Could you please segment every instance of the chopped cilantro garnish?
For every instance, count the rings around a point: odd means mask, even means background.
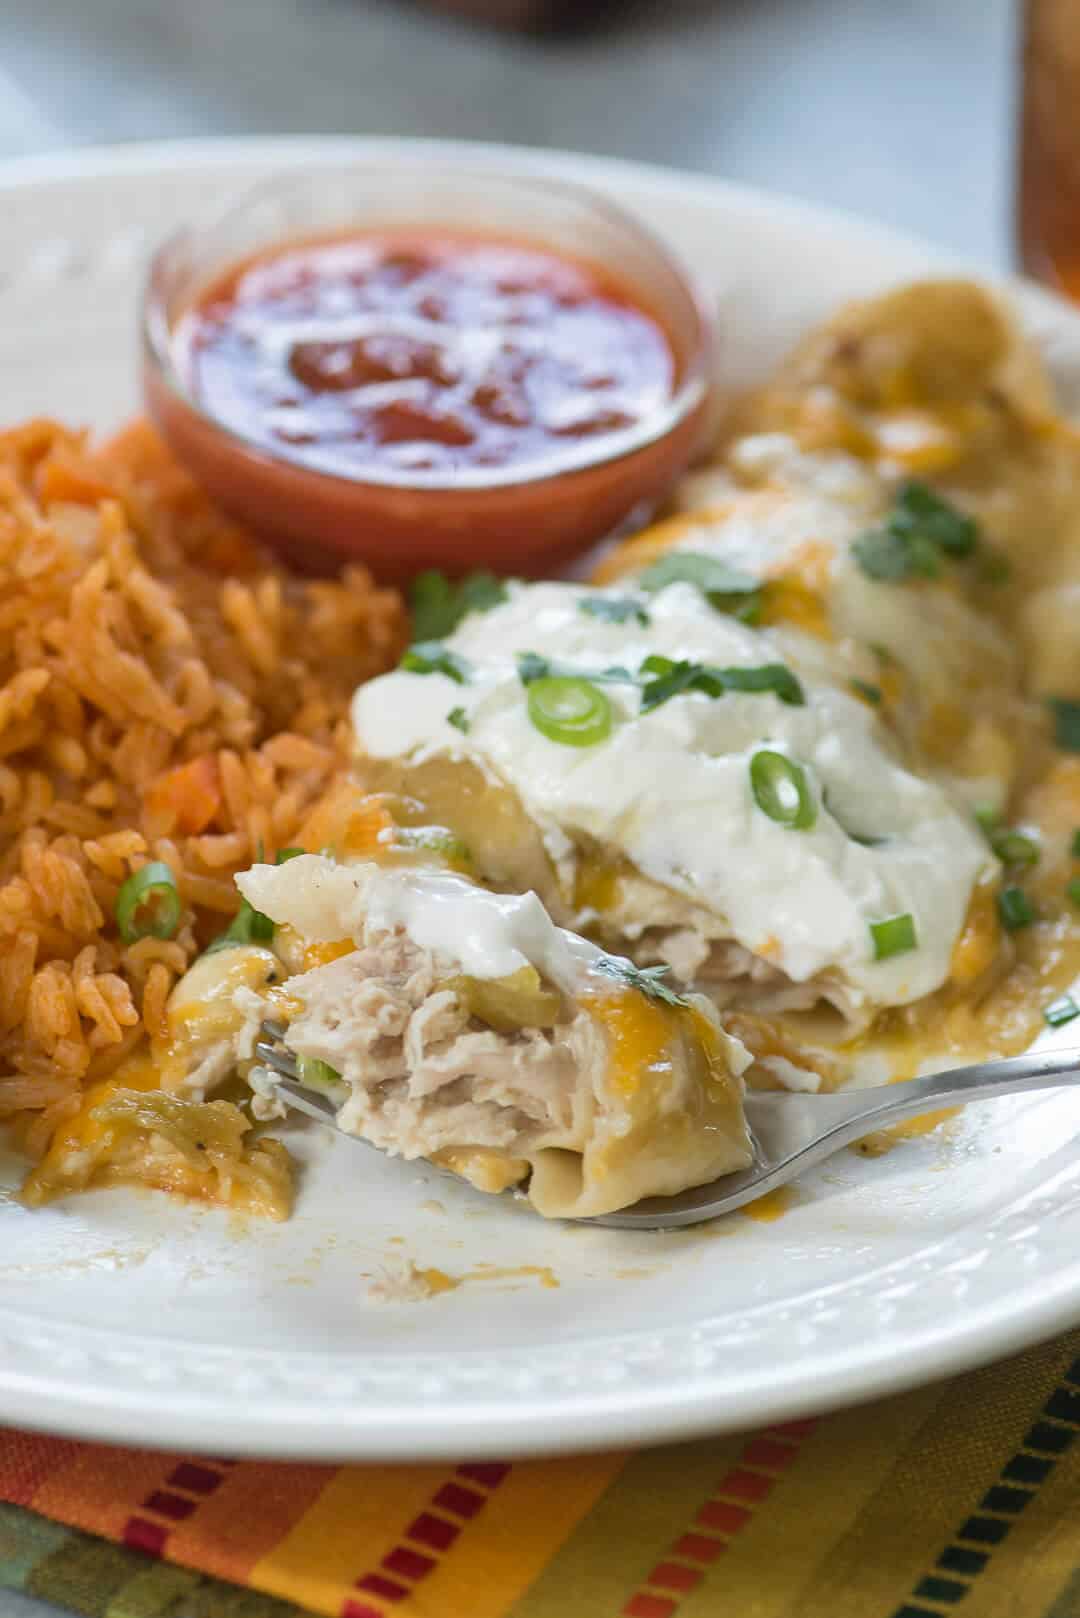
[[[674,991],[663,981],[670,972],[670,967],[663,965],[641,968],[625,958],[602,954],[593,964],[594,969],[627,987],[637,990],[651,999],[673,1007],[684,1007],[687,1003],[686,999]]]
[[[972,554],[978,541],[978,528],[973,520],[924,484],[911,479],[901,485],[881,525],[863,534],[854,542],[853,553],[858,564],[868,576],[884,581],[901,582],[917,576],[937,577],[946,559],[960,560]]]
[[[1031,925],[1035,919],[1035,911],[1027,894],[1018,886],[1010,886],[1002,889],[998,896],[998,905],[999,915],[1003,925],[1009,931],[1015,931]]]
[[[979,538],[976,522],[926,485],[916,480],[907,480],[898,490],[889,520],[894,529],[919,536],[954,558],[968,557],[973,551]]]
[[[636,684],[635,676],[623,667],[614,666],[599,670],[579,667],[552,660],[530,651],[517,654],[517,665],[519,677],[523,684],[528,685],[537,680],[549,678],[585,679],[593,683]]]
[[[477,571],[455,582],[436,569],[420,573],[413,582],[410,592],[410,603],[415,639],[420,642],[441,640],[450,635],[464,617],[475,611],[486,611],[507,599],[506,583],[487,571]]]
[[[270,917],[257,911],[245,897],[241,902],[240,907],[227,929],[212,940],[206,949],[205,954],[215,953],[221,950],[251,944],[269,944],[274,937],[275,925]]]
[[[1080,752],[1080,701],[1054,697],[1047,700],[1053,718],[1055,740],[1058,747],[1068,752]]]
[[[780,664],[768,664],[753,668],[721,668],[682,660],[677,662],[660,656],[652,656],[643,661],[641,673],[650,677],[642,683],[641,712],[647,713],[674,697],[692,690],[716,699],[727,692],[756,693],[773,693],[784,703],[794,706],[804,705],[805,697],[801,684],[791,670]]]
[[[471,674],[471,667],[467,660],[437,641],[424,641],[412,645],[405,654],[400,664],[400,670],[424,675],[442,673],[460,685],[467,683]]]
[[[1010,560],[996,548],[989,545],[984,541],[980,546],[978,554],[978,577],[988,586],[997,587],[1007,583],[1011,578],[1013,570]]]
[[[805,696],[802,686],[793,672],[782,664],[767,664],[752,668],[725,668],[715,671],[719,676],[726,691],[750,693],[772,693],[788,706],[805,706]]]
[[[528,685],[540,679],[555,678],[585,680],[594,684],[626,684],[638,686],[641,692],[641,713],[647,713],[678,695],[694,690],[715,699],[729,692],[771,693],[787,704],[798,707],[805,704],[804,690],[794,673],[783,664],[768,664],[755,667],[718,667],[652,654],[644,659],[636,676],[618,665],[599,670],[564,664],[532,652],[522,652],[517,657],[518,674],[523,684]]]
[[[862,571],[872,578],[887,582],[902,582],[915,576],[934,577],[940,573],[942,564],[940,552],[934,545],[894,530],[887,525],[881,528],[868,531],[854,541],[853,553]]]
[[[645,628],[651,623],[649,614],[641,603],[633,597],[613,597],[598,594],[580,597],[578,605],[580,611],[599,620],[617,624],[634,621]]]
[[[670,551],[645,569],[638,581],[641,588],[650,593],[654,593],[673,583],[684,582],[695,586],[716,610],[735,615],[748,622],[754,621],[760,610],[761,580],[710,554],[685,551]]]

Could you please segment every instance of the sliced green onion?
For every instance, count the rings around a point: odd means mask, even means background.
[[[990,829],[989,840],[992,850],[1004,864],[1015,866],[1029,866],[1037,863],[1040,856],[1040,848],[1036,839],[1025,833],[1010,828]]]
[[[1073,833],[1070,847],[1073,857],[1080,857],[1080,828],[1076,828]]]
[[[990,805],[981,805],[974,809],[974,817],[983,831],[989,839],[1000,823],[1000,813]]]
[[[1080,1007],[1070,995],[1063,995],[1044,1009],[1044,1019],[1050,1027],[1058,1027],[1066,1025],[1080,1015]]]
[[[1080,752],[1080,702],[1057,697],[1048,699],[1048,706],[1053,717],[1055,742],[1063,751]]]
[[[529,718],[536,729],[553,742],[579,747],[592,746],[604,740],[610,734],[613,718],[611,704],[605,693],[587,679],[547,676],[529,683],[527,701]]]
[[[628,596],[616,597],[595,594],[581,597],[578,604],[581,612],[602,621],[618,624],[634,621],[646,628],[651,622],[649,613],[637,599]]]
[[[881,705],[883,694],[881,688],[876,685],[857,678],[852,678],[850,684],[855,693],[873,705]]]
[[[1068,899],[1075,907],[1080,908],[1080,877],[1074,877],[1068,881],[1065,887],[1065,894]]]
[[[1009,931],[1019,930],[1032,924],[1035,919],[1035,911],[1028,896],[1024,890],[1014,885],[1002,889],[998,896],[998,910],[1003,926]]]
[[[341,1074],[328,1063],[321,1059],[299,1056],[294,1054],[299,1082],[307,1087],[315,1089],[329,1089],[341,1083]]]
[[[291,846],[278,850],[275,861],[276,865],[280,866],[295,858],[305,854],[306,850],[298,846]]]
[[[904,912],[869,925],[874,948],[874,960],[881,961],[915,950],[917,946],[917,934],[914,918],[911,913]]]
[[[464,734],[468,733],[470,726],[469,716],[463,707],[457,706],[447,714],[447,722],[456,728]]]
[[[751,788],[755,802],[770,819],[792,830],[808,830],[816,823],[817,809],[804,768],[781,752],[764,748],[752,756],[749,767]]]
[[[455,583],[438,570],[429,570],[418,574],[409,592],[414,636],[418,642],[440,641],[453,632],[464,617],[471,612],[486,611],[506,600],[508,594],[505,582],[486,571],[476,571]]]
[[[399,666],[401,670],[423,675],[441,673],[460,684],[466,684],[471,674],[471,667],[467,660],[455,653],[438,641],[417,642],[407,650]]]
[[[170,939],[177,933],[182,915],[182,905],[174,876],[169,866],[162,861],[151,861],[130,875],[121,886],[115,904],[115,918],[122,938],[128,945],[146,937]]]

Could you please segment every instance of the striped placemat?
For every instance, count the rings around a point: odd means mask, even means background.
[[[1080,1618],[1080,1331],[1006,1362],[904,1395],[821,1418],[785,1423],[744,1435],[652,1449],[522,1462],[507,1460],[395,1467],[271,1463],[108,1448],[8,1430],[0,1439],[0,1582],[97,1618],[284,1618],[301,1609],[350,1618],[846,1618]]]

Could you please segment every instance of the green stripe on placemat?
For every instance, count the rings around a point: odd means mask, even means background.
[[[155,1559],[135,1549],[109,1542],[54,1522],[19,1507],[0,1503],[0,1585],[66,1607],[89,1618],[311,1618],[307,1611],[287,1601]]]

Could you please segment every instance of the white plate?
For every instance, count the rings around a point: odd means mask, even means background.
[[[928,1380],[1007,1352],[1080,1320],[1080,1096],[987,1105],[876,1162],[845,1155],[800,1189],[797,1205],[776,1224],[734,1216],[714,1231],[649,1236],[546,1224],[523,1210],[321,1133],[297,1128],[291,1142],[306,1166],[294,1220],[277,1228],[187,1208],[148,1194],[101,1192],[31,1215],[5,1196],[0,1211],[0,1421],[137,1444],[317,1458],[407,1458],[553,1451],[669,1438],[781,1419]],[[0,421],[45,411],[107,428],[136,404],[135,293],[147,245],[211,199],[275,170],[327,158],[394,151],[409,143],[293,140],[168,145],[20,163],[0,172]],[[651,220],[717,290],[729,379],[756,376],[802,327],[845,298],[942,265],[935,250],[833,214],[707,181],[618,163],[467,148],[468,160],[523,164],[591,182]],[[1027,287],[1021,304],[1072,395],[1080,395],[1080,317]],[[368,1278],[402,1256],[468,1279],[456,1290],[422,1304],[378,1305],[367,1296]],[[18,1165],[6,1163],[3,1184],[17,1184]]]

